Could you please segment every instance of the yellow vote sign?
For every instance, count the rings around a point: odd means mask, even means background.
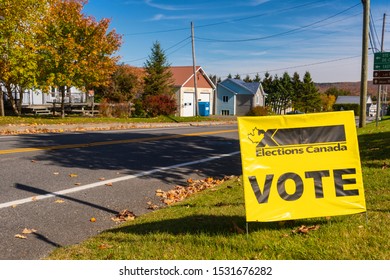
[[[363,183],[354,114],[351,110],[342,112],[258,117],[239,117],[238,122],[245,197],[246,220],[263,222],[329,216],[352,214],[366,211]]]

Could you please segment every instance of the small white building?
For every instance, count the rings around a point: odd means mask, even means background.
[[[176,96],[178,108],[178,115],[184,117],[195,116],[196,113],[195,108],[195,92],[193,66],[171,66],[170,69],[173,75],[174,83],[176,90]],[[205,72],[200,66],[196,66],[196,70],[197,86],[198,102],[208,102],[209,106],[209,113],[210,115],[214,114],[214,101],[215,85],[210,79]]]

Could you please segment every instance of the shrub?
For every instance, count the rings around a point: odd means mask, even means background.
[[[104,116],[105,117],[110,117],[125,118],[131,116],[131,110],[132,110],[130,102],[116,103],[111,103],[106,99],[105,99],[100,102],[99,111],[100,115]]]
[[[334,104],[333,107],[334,111],[341,111],[346,110],[344,111],[353,110],[355,115],[356,116],[358,116],[359,115],[360,105],[358,104]]]
[[[162,94],[160,95],[152,95],[145,97],[143,104],[143,106],[147,114],[147,116],[152,117],[156,117],[160,115],[173,115],[177,110],[177,106],[175,98],[173,95]]]
[[[269,113],[268,107],[258,106],[257,106],[253,108],[247,113],[247,116],[267,116]]]

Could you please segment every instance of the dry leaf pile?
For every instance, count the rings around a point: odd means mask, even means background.
[[[319,229],[321,227],[318,225],[308,226],[302,225],[296,229],[293,230],[292,233],[297,234],[307,234],[311,231],[314,231]]]
[[[38,231],[34,229],[30,229],[26,228],[22,231],[22,234],[17,234],[13,237],[21,239],[27,239],[27,236],[25,235],[30,234],[37,232]]]
[[[133,220],[136,218],[136,215],[132,212],[126,209],[118,213],[115,217],[111,218],[113,221],[118,222],[123,222]]]
[[[194,194],[198,193],[207,189],[210,189],[219,185],[227,180],[232,179],[232,177],[226,177],[222,179],[215,179],[210,177],[202,180],[198,180],[188,179],[187,182],[188,185],[186,187],[177,185],[171,190],[165,192],[160,189],[156,190],[156,196],[160,197],[162,202],[167,205],[170,205],[177,202],[181,201]]]

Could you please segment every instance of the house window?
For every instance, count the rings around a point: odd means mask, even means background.
[[[221,114],[222,112],[222,115],[230,115],[229,110],[222,110]]]
[[[222,102],[228,102],[229,101],[229,97],[227,96],[223,96],[222,100],[224,101]]]

